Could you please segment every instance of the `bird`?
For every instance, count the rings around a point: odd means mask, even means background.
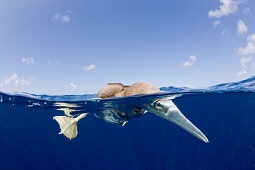
[[[107,84],[98,92],[97,97],[100,98],[105,99],[115,97],[124,97],[141,94],[148,94],[157,93],[161,92],[160,89],[154,86],[147,82],[138,82],[130,86],[126,85],[124,85],[121,83],[109,83]]]
[[[209,142],[208,138],[194,125],[184,116],[172,100],[179,95],[172,95],[171,97],[161,98],[159,100],[155,100],[149,104],[144,104],[143,107],[133,108],[130,110],[123,110],[120,108],[112,106],[100,112],[94,114],[95,116],[104,120],[110,123],[117,123],[123,126],[131,119],[138,117],[148,112],[150,112],[171,122],[177,125],[201,140],[207,143]],[[107,83],[97,94],[97,99],[108,99],[125,97],[144,94],[142,95],[154,94],[163,92],[158,88],[147,82],[136,82],[130,86],[128,85],[124,85],[121,83]],[[57,121],[60,127],[61,131],[59,134],[64,134],[67,138],[72,139],[76,137],[78,133],[77,128],[77,122],[88,115],[88,113],[83,113],[76,117],[70,115],[70,112],[74,110],[68,108],[68,105],[70,108],[70,104],[57,103],[58,106],[67,106],[67,108],[57,110],[63,110],[66,114],[66,116],[56,116],[52,118]],[[113,105],[115,103],[110,103]]]

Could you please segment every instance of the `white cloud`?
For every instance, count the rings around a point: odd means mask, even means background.
[[[70,85],[73,89],[77,89],[77,85],[71,82]]]
[[[243,57],[240,58],[240,64],[242,68],[242,70],[237,73],[237,77],[238,75],[239,77],[244,75],[248,73],[248,63],[250,67],[250,68],[254,68],[254,63],[251,63],[251,62],[253,59],[252,55],[255,54],[255,34],[252,34],[247,37],[248,44],[244,47],[240,47],[238,50],[238,54]]]
[[[52,18],[52,20],[61,20],[63,22],[69,22],[71,19],[70,13],[71,14],[74,12],[71,10],[66,10],[65,14],[56,13]]]
[[[208,16],[211,17],[219,18],[223,16],[227,16],[227,15],[235,13],[238,9],[238,4],[241,2],[237,2],[233,0],[220,0],[221,6],[220,4],[219,9],[211,10],[209,11]]]
[[[247,63],[251,62],[252,58],[253,57],[244,57],[240,58],[240,63],[242,67],[246,69],[247,67]]]
[[[57,60],[50,60],[52,59],[48,60],[48,65],[57,64],[60,62]]]
[[[239,55],[243,56],[248,55],[254,54],[255,52],[255,34],[252,34],[248,36],[247,39],[248,42],[246,46],[244,47],[240,47],[238,50]]]
[[[70,16],[68,15],[63,15],[65,16],[61,16],[63,17],[61,18],[63,22],[69,22],[70,20]]]
[[[238,35],[241,35],[248,32],[248,29],[244,22],[242,20],[238,20],[237,25],[238,25],[237,28]]]
[[[17,86],[29,86],[31,84],[30,81],[23,78],[19,78],[17,74],[15,73],[9,76],[9,77],[4,80],[0,82],[0,87],[12,85],[10,84],[13,84]]]
[[[95,69],[96,67],[96,65],[95,64],[91,64],[85,67],[84,68],[85,71],[89,71]]]
[[[222,36],[223,35],[227,32],[228,32],[228,29],[226,27],[225,29],[221,31]]]
[[[243,69],[237,73],[238,78],[239,77],[243,76],[247,74],[247,70],[245,69]]]
[[[250,9],[248,8],[244,8],[243,10],[243,14],[248,14],[250,11]]]
[[[34,62],[34,58],[32,57],[27,58],[23,57],[22,58],[22,62],[27,64],[28,65],[35,63]]]
[[[238,50],[238,54],[243,57],[240,58],[240,64],[242,68],[242,70],[237,73],[238,78],[239,77],[244,75],[248,73],[248,63],[251,69],[255,68],[254,67],[254,63],[251,63],[251,62],[253,59],[252,55],[255,54],[255,34],[252,34],[247,37],[248,44],[244,47],[240,47]]]
[[[66,13],[73,14],[71,13],[75,13],[71,10],[66,10]]]
[[[240,64],[242,68],[241,71],[238,72],[237,75],[239,77],[246,75],[248,73],[247,69],[248,69],[247,63],[248,64],[252,61],[252,57],[244,57],[240,58]]]
[[[188,61],[185,61],[183,64],[183,66],[188,67],[188,66],[192,66],[196,60],[196,56],[190,56]]]
[[[252,34],[248,36],[247,39],[247,40],[251,42],[255,42],[255,34]]]
[[[218,27],[216,26],[218,25],[222,22],[219,20],[214,21],[214,25],[213,23],[214,27]]]
[[[56,13],[52,18],[52,20],[55,20],[60,18],[62,16],[58,13]]]

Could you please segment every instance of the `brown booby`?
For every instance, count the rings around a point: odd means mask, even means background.
[[[174,96],[169,98],[169,97],[158,100],[156,100],[149,105],[146,105],[147,110],[140,111],[141,115],[148,111],[167,120],[168,120],[175,124],[179,126],[193,135],[207,143],[209,142],[206,136],[194,125],[186,118],[172,101],[176,97]],[[97,97],[103,99],[107,99],[117,97],[125,97],[134,95],[160,93],[160,89],[146,82],[138,82],[130,86],[124,85],[121,83],[108,83],[98,92]],[[63,134],[67,137],[71,139],[76,137],[78,132],[77,131],[77,122],[81,119],[85,117],[88,113],[81,114],[75,118],[69,114],[71,109],[64,108],[66,109],[66,111],[62,109],[66,114],[68,116],[55,116],[54,119],[59,123],[61,131],[59,134]],[[102,112],[100,115],[96,113],[95,114],[96,117],[100,117],[108,122],[113,123],[119,123],[123,126],[127,121],[120,118],[119,113],[121,111],[115,110],[107,110]],[[124,115],[126,113],[121,113]]]

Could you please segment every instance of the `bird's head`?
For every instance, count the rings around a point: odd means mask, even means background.
[[[168,120],[182,128],[198,138],[207,143],[209,142],[206,136],[194,125],[183,115],[177,107],[172,101],[173,100],[167,100],[161,99],[163,100],[158,100],[153,102],[149,107],[149,111],[155,114],[156,115]]]

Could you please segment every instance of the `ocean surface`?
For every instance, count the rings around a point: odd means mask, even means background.
[[[226,170],[255,169],[255,77],[250,78],[239,82],[222,84],[202,89],[178,88],[170,86],[160,88],[168,94],[183,94],[173,101],[185,116],[207,136],[209,143],[203,142],[172,123],[153,114],[149,113],[131,120],[123,126],[116,124],[111,124],[99,119],[91,114],[78,122],[78,136],[74,139],[70,140],[63,135],[59,135],[59,126],[53,118],[55,116],[64,115],[62,110],[57,110],[56,102],[67,103],[80,106],[79,113],[99,111],[110,103],[112,107],[123,105],[133,106],[150,102],[161,96],[149,95],[144,95],[106,100],[92,99],[96,94],[82,95],[67,95],[61,96],[39,95],[24,93],[16,93],[8,94],[0,91],[0,169],[49,170],[53,169],[64,170],[74,170],[79,169],[94,170],[173,170],[177,169],[212,170],[221,169]]]

